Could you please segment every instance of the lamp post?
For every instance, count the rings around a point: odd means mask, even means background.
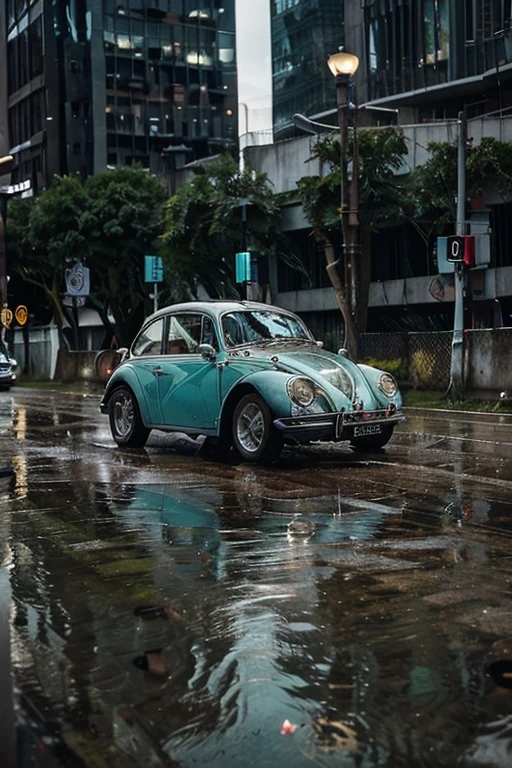
[[[358,164],[356,134],[356,120],[357,110],[355,105],[348,102],[349,88],[352,84],[352,78],[359,66],[359,58],[355,55],[341,50],[329,57],[327,64],[336,81],[337,104],[340,139],[340,166],[341,176],[340,213],[345,263],[345,290],[348,309],[352,322],[352,328],[345,328],[345,344],[354,358],[357,351],[357,339],[354,332],[357,326],[358,294],[357,256],[359,249],[359,212],[358,189]],[[349,174],[348,157],[348,125],[350,112],[353,117],[353,129],[351,163],[351,173]]]

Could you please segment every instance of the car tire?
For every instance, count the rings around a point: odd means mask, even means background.
[[[353,437],[350,442],[351,445],[354,450],[363,452],[367,452],[381,449],[388,443],[392,436],[395,424],[389,424],[387,425],[383,425],[381,434],[365,437]]]
[[[112,436],[116,443],[119,445],[130,447],[144,447],[151,431],[143,424],[137,400],[133,393],[128,387],[122,386],[116,388],[110,397],[109,402],[109,419]]]
[[[244,460],[263,463],[270,463],[277,458],[283,446],[283,439],[274,426],[269,407],[262,397],[255,393],[250,393],[241,398],[234,410],[232,426],[233,443],[236,450]]]

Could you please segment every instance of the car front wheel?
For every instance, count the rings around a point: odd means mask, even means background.
[[[115,389],[109,401],[109,418],[111,431],[113,438],[117,444],[129,447],[142,447],[146,444],[150,431],[143,423],[137,401],[131,390],[123,386]]]
[[[350,442],[351,445],[355,450],[365,452],[367,451],[378,450],[385,446],[388,443],[392,436],[395,424],[384,424],[380,434],[363,437],[353,437]]]
[[[271,413],[265,401],[257,393],[250,393],[241,398],[234,411],[233,420],[233,441],[236,449],[243,459],[254,462],[269,463],[278,457],[283,445],[283,441],[281,436],[273,425]]]

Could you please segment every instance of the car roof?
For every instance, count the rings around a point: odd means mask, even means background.
[[[286,314],[293,315],[292,311],[279,307],[259,302],[235,300],[203,300],[199,301],[190,301],[164,307],[160,309],[147,318],[145,322],[171,312],[189,311],[204,312],[217,317],[226,312],[232,312],[248,310],[280,312]]]

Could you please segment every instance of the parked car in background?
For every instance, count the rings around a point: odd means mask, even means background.
[[[164,308],[147,319],[132,345],[108,380],[100,408],[109,417],[112,436],[119,445],[143,447],[152,429],[216,437],[221,449],[233,446],[244,460],[268,462],[276,458],[285,443],[306,443],[312,441],[349,441],[355,450],[372,450],[381,448],[391,439],[395,425],[403,419],[401,397],[396,381],[390,374],[366,365],[356,364],[342,354],[334,354],[323,349],[299,317],[278,307],[253,302],[207,301],[185,303]]]
[[[8,390],[17,381],[17,361],[11,357],[7,348],[3,342],[0,342],[0,390]]]

